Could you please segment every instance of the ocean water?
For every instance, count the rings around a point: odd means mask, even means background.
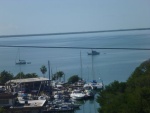
[[[81,76],[88,81],[93,80],[92,63],[94,68],[94,79],[100,80],[99,79],[103,80],[104,84],[106,85],[110,83],[115,80],[122,81],[126,81],[129,76],[131,75],[135,68],[141,64],[144,61],[150,58],[150,51],[144,50],[126,50],[104,49],[97,49],[96,51],[100,52],[101,55],[93,56],[93,63],[91,56],[87,55],[87,51],[88,52],[92,51],[89,49],[79,49],[47,48],[28,48],[20,47],[18,53],[18,47],[0,47],[0,71],[6,70],[14,74],[14,76],[21,71],[25,73],[36,73],[40,76],[42,76],[40,69],[41,66],[44,65],[48,67],[48,59],[50,62],[50,66],[53,74],[58,71],[63,71],[65,74],[65,80],[67,81],[68,78],[73,75],[77,75]],[[28,46],[36,46],[59,47],[78,47],[101,48],[150,48],[150,35],[149,31],[140,32],[128,32],[110,33],[75,35],[50,36],[36,37],[11,38],[0,38],[0,45]],[[78,113],[82,113],[88,109],[86,109],[90,104],[93,106],[91,110],[85,113],[95,113],[94,108],[99,107],[97,103],[94,104],[95,101],[86,101],[81,107],[82,110],[75,111]],[[17,54],[20,54],[20,58],[26,60],[27,62],[31,62],[31,64],[21,65],[15,65],[15,61],[19,59]],[[82,58],[82,76],[81,73],[81,60]],[[45,76],[48,77],[48,71]],[[81,51],[81,57],[79,56]]]

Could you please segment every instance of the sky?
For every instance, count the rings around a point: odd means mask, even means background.
[[[99,30],[106,30],[136,28],[143,28],[150,27],[150,0],[0,0],[0,35],[32,34],[37,33],[37,34],[42,33],[48,33],[69,32],[92,31]]]

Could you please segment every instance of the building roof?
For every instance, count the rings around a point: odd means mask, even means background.
[[[50,79],[42,77],[38,77],[36,78],[31,78],[19,79],[15,79],[7,81],[6,84],[11,83],[21,83],[34,82],[47,81]]]

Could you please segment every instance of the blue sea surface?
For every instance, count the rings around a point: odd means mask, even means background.
[[[53,74],[58,71],[63,71],[65,74],[65,80],[67,81],[68,78],[73,75],[78,75],[83,77],[83,79],[89,81],[95,79],[99,80],[99,79],[103,80],[104,84],[107,85],[115,80],[122,81],[126,81],[133,71],[138,66],[144,61],[150,58],[150,51],[146,50],[127,50],[117,49],[119,50],[113,49],[96,49],[96,51],[100,52],[100,55],[92,56],[87,55],[87,52],[91,52],[91,49],[75,49],[53,48],[30,48],[20,47],[19,50],[20,52],[18,53],[18,47],[0,47],[0,71],[7,70],[15,75],[20,72],[29,73],[36,73],[40,76],[42,76],[40,69],[41,66],[44,65],[48,67],[48,61],[49,59],[51,68]],[[0,45],[23,46],[33,46],[56,47],[77,47],[100,48],[150,48],[150,36],[149,31],[145,32],[133,32],[109,33],[95,34],[73,35],[51,36],[36,37],[6,38],[0,38]],[[31,64],[21,65],[15,65],[15,61],[19,59],[18,54],[20,55],[20,59],[26,60],[27,62],[31,62]],[[84,107],[87,106],[96,101],[86,101],[81,107],[82,110],[79,110],[75,113],[83,113],[83,110],[88,110]],[[92,62],[93,64],[94,72],[92,74]],[[82,76],[81,73],[81,60],[82,62]],[[94,108],[90,112],[95,113]],[[96,108],[99,107],[97,103],[95,105]],[[48,77],[48,71],[45,76]],[[90,113],[89,111],[85,113]],[[80,54],[81,51],[81,56]],[[92,61],[93,57],[93,62]]]

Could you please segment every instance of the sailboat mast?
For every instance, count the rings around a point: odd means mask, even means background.
[[[50,79],[50,61],[48,61],[48,65],[49,75],[49,81]]]
[[[92,70],[93,80],[95,80],[95,79],[94,66],[93,64],[94,60],[93,55],[91,55],[92,59]]]
[[[81,54],[81,50],[80,52],[80,60],[81,72],[81,80],[82,78],[82,61]]]
[[[20,48],[18,48],[19,54],[19,62],[20,60]]]
[[[49,96],[50,94],[50,61],[48,61],[48,65],[49,75],[49,79],[48,83],[49,87]]]

